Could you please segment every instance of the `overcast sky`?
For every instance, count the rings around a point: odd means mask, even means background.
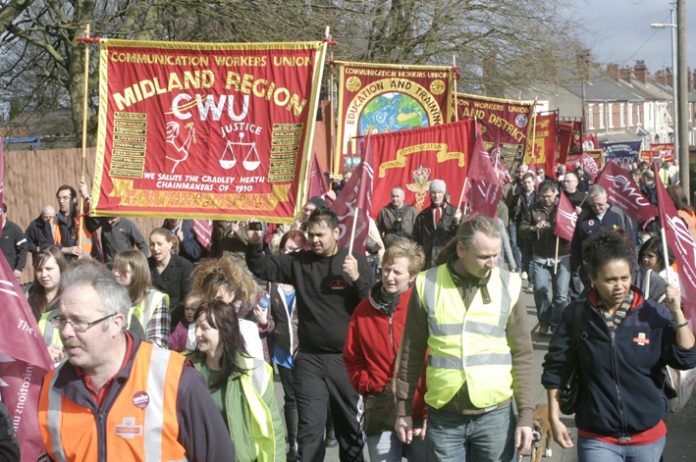
[[[579,18],[584,30],[581,34],[585,43],[591,48],[594,60],[602,64],[616,63],[622,66],[633,65],[636,59],[644,59],[651,73],[665,67],[671,67],[671,29],[655,29],[650,27],[650,23],[671,23],[670,11],[673,2],[669,0],[576,0],[571,2],[574,17]],[[696,3],[684,0],[687,4],[687,28],[688,32],[687,51],[689,65],[693,70],[696,66]]]

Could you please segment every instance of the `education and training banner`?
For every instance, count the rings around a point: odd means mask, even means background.
[[[100,43],[100,109],[92,213],[97,216],[109,215],[219,219],[243,219],[253,217],[270,222],[291,222],[305,201],[307,166],[312,138],[325,51],[324,42],[224,44],[109,40]]]
[[[455,69],[450,67],[380,64],[336,61],[338,72],[338,113],[334,167],[334,174],[338,174],[341,167],[356,167],[360,162],[357,146],[359,140],[368,133],[382,133],[422,127],[429,127],[449,122],[454,117],[453,96]]]
[[[488,150],[497,145],[500,149],[500,160],[508,170],[513,173],[522,162],[528,139],[532,134],[531,116],[533,112],[534,101],[520,101],[503,99],[463,93],[457,93],[457,108],[459,119],[475,118],[482,128],[482,136]]]
[[[405,202],[420,210],[428,206],[430,202],[428,193],[430,182],[434,179],[440,179],[445,181],[451,204],[457,206],[460,200],[474,141],[474,121],[470,119],[463,121],[423,128],[371,135],[370,141],[374,170],[374,183],[370,215],[375,218],[381,208],[390,203],[392,187],[399,186],[405,190]]]

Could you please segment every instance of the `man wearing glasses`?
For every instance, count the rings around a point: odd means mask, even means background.
[[[589,287],[590,281],[586,271],[580,271],[583,265],[582,256],[582,244],[588,236],[602,228],[621,228],[636,242],[631,220],[621,208],[608,202],[606,190],[601,185],[593,184],[589,189],[586,200],[587,208],[578,218],[571,243],[571,271],[579,274],[585,287]]]
[[[234,460],[234,450],[223,420],[216,408],[202,379],[194,369],[185,365],[185,357],[137,340],[126,330],[125,317],[131,303],[126,288],[120,285],[106,268],[91,262],[84,262],[65,271],[61,283],[63,290],[57,313],[51,322],[58,331],[66,352],[67,361],[44,377],[39,404],[39,421],[41,436],[49,456],[56,461],[84,460],[97,461],[116,460],[194,460],[201,461]]]

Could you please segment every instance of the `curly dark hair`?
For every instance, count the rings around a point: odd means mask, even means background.
[[[201,316],[205,316],[210,327],[219,331],[219,343],[223,348],[221,363],[222,372],[217,380],[208,385],[211,390],[216,390],[223,387],[232,374],[243,374],[247,370],[240,365],[240,355],[248,356],[240,329],[237,314],[232,305],[219,300],[213,300],[199,305],[194,314],[194,320],[198,320]],[[197,350],[192,353],[194,360],[205,361],[205,355]]]
[[[599,269],[611,260],[625,260],[629,265],[632,272],[634,264],[634,253],[623,234],[611,228],[602,228],[588,237],[583,244],[582,255],[585,268],[593,278],[598,275]]]

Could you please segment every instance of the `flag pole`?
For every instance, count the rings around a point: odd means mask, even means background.
[[[352,255],[354,245],[354,241],[356,229],[356,225],[358,220],[358,214],[361,208],[357,207],[354,210],[353,220],[351,228],[351,234],[349,243],[349,247],[348,254]]]
[[[452,58],[453,61],[454,75],[452,86],[453,90],[453,102],[454,120],[459,121],[458,107],[457,94],[457,72],[456,55],[453,55]]]
[[[536,156],[535,150],[536,132],[536,110],[535,108],[537,103],[537,99],[536,97],[532,105],[532,140],[530,152],[530,165]]]
[[[669,263],[669,257],[668,246],[664,227],[661,223],[660,232],[662,244],[662,249],[664,266],[666,273],[666,279],[668,284],[671,277],[672,270]]]
[[[328,91],[329,107],[326,124],[327,151],[329,159],[329,171],[332,175],[336,175],[334,171],[336,160],[336,150],[333,141],[334,109],[334,74],[335,70],[334,59],[334,52],[330,38],[330,26],[327,25],[325,31],[325,41],[331,46],[330,50],[329,69],[329,86]],[[329,190],[332,190],[333,182],[329,181]]]
[[[559,249],[559,242],[560,240],[559,236],[556,236],[555,252],[554,263],[554,268],[553,270],[554,276],[557,272],[558,259]]]
[[[464,196],[468,183],[468,176],[465,176],[465,180],[461,191],[459,201],[456,209],[460,209],[463,201]],[[478,136],[477,131],[477,118],[475,117],[473,118],[474,124],[474,131],[475,137]]]
[[[89,107],[88,103],[89,95],[89,77],[90,41],[85,41],[84,59],[83,92],[83,103],[82,132],[81,155],[81,173],[80,182],[84,182],[85,178],[87,141],[87,133],[88,113]],[[82,230],[83,218],[82,218],[84,203],[84,199],[80,193],[77,215],[77,222],[76,231],[78,236],[77,243],[78,247],[82,248],[83,235]],[[90,22],[85,27],[84,37],[88,39],[90,36]]]

